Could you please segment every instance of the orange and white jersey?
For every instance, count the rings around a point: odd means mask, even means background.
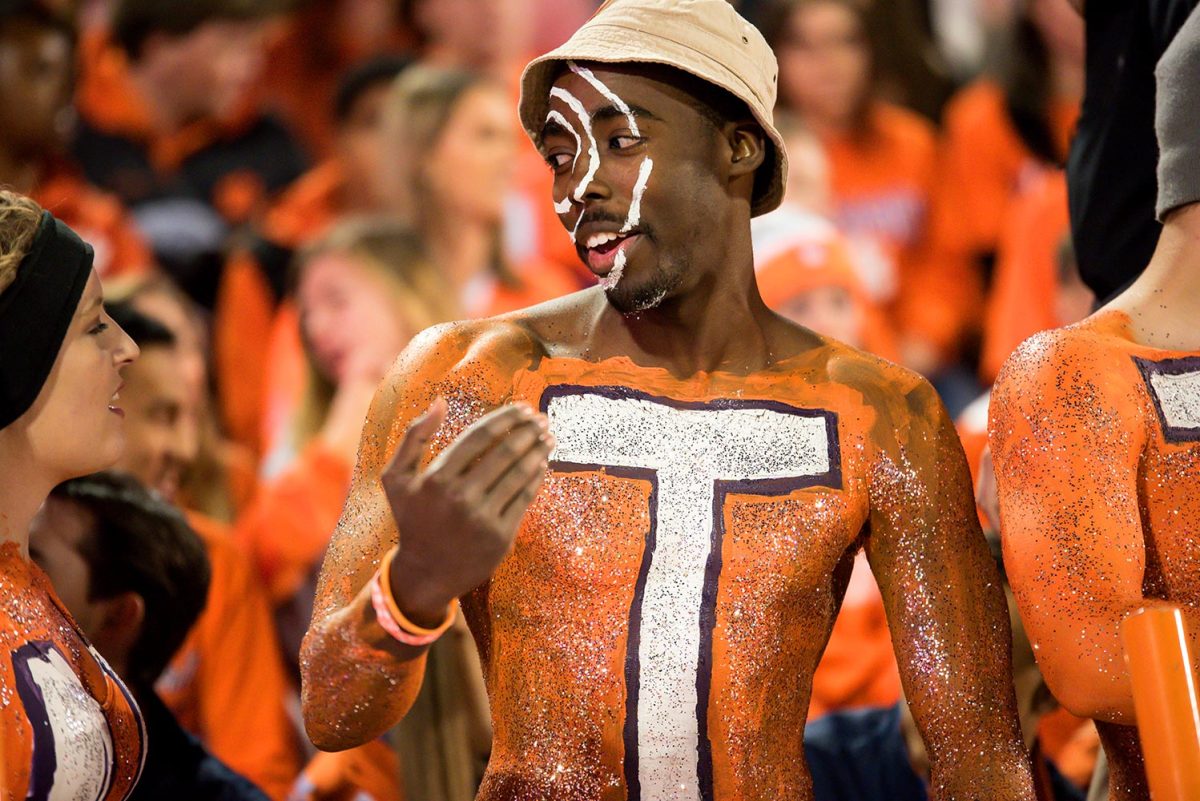
[[[0,703],[0,801],[47,801],[66,798],[82,801],[123,801],[131,792],[142,769],[145,752],[145,730],[134,699],[116,675],[86,641],[41,570],[23,557],[14,542],[0,547]]]

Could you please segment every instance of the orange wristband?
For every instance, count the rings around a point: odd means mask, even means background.
[[[394,545],[384,557],[372,582],[372,605],[381,626],[394,638],[403,643],[414,646],[428,645],[435,641],[451,627],[456,619],[458,608],[458,601],[454,600],[449,605],[446,618],[441,625],[434,629],[424,628],[413,623],[399,609],[390,585],[390,567],[399,547]]]

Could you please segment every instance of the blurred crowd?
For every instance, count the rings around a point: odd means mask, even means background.
[[[552,209],[551,172],[518,128],[516,82],[527,59],[563,41],[596,7],[586,0],[0,0],[0,185],[29,195],[92,243],[113,316],[142,350],[123,375],[129,446],[118,468],[185,512],[211,563],[206,602],[189,631],[142,631],[170,652],[128,657],[168,713],[223,763],[274,799],[470,799],[486,762],[490,738],[486,701],[470,635],[462,625],[433,649],[423,694],[411,716],[383,740],[343,754],[318,754],[297,724],[297,654],[311,611],[317,570],[347,494],[360,433],[375,387],[412,335],[440,321],[498,314],[594,284]],[[1083,318],[1096,301],[1080,279],[1070,245],[1064,165],[1084,86],[1084,24],[1067,0],[748,0],[734,5],[760,27],[779,59],[777,121],[788,142],[791,170],[784,207],[754,221],[756,261],[763,298],[778,312],[815,330],[904,364],[930,377],[955,416],[973,469],[986,442],[987,390],[1007,355],[1029,335]],[[811,717],[865,707],[902,715],[901,689],[877,587],[859,564],[814,687]],[[117,545],[79,544],[112,512],[85,486],[52,498],[32,548],[53,580],[56,547],[81,551],[94,586]],[[1098,750],[1094,730],[1046,703],[1035,680],[1022,700],[1031,738],[1068,783],[1085,788]],[[127,640],[87,611],[96,594],[61,595],[101,653]],[[205,582],[184,578],[154,602],[185,610]],[[74,527],[64,518],[90,508]]]

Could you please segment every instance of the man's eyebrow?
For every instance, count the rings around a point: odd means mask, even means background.
[[[551,136],[570,136],[568,130],[560,123],[553,119],[549,119],[543,126],[539,135],[539,143]]]
[[[604,122],[617,118],[626,119],[626,111],[613,104],[609,104],[598,109],[591,115],[593,123]],[[643,107],[627,104],[628,113],[638,120],[661,120],[658,116]]]

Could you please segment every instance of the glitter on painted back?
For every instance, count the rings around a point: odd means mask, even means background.
[[[1051,690],[1075,714],[1111,721],[1098,723],[1113,772],[1112,801],[1148,799],[1136,734],[1121,722],[1132,724],[1132,696],[1119,633],[1120,620],[1150,599],[1164,599],[1183,606],[1193,626],[1192,654],[1199,659],[1193,610],[1200,608],[1200,541],[1195,534],[1200,515],[1200,354],[1170,352],[1139,346],[1130,340],[1126,315],[1109,310],[1065,329],[1044,333],[1026,342],[1007,362],[993,393],[990,429],[1000,495],[1006,565],[1035,652]]]
[[[464,600],[464,610],[480,650],[493,712],[494,750],[479,796],[486,801],[517,799],[799,799],[812,798],[801,745],[812,676],[830,631],[855,551],[865,542],[872,558],[893,565],[880,584],[891,613],[906,680],[943,771],[1014,776],[1011,787],[1020,788],[1023,762],[1006,676],[1007,630],[998,585],[979,585],[990,563],[975,521],[966,470],[949,421],[929,430],[908,406],[924,394],[909,375],[889,366],[889,392],[864,391],[829,380],[830,349],[756,375],[700,374],[681,380],[620,358],[593,364],[573,359],[504,355],[494,344],[456,343],[450,334],[397,389],[395,418],[388,430],[367,428],[382,452],[365,451],[362,464],[382,463],[410,421],[438,394],[448,397],[451,415],[433,445],[437,452],[489,408],[518,399],[546,409],[558,442],[549,476],[492,581]],[[340,659],[346,648],[361,648],[347,632],[343,610],[310,632],[305,658],[307,708],[342,714],[338,698],[361,698],[338,726],[360,726],[351,716],[370,716],[364,732],[386,729],[420,681],[420,664],[388,666],[382,658],[361,675]],[[349,603],[351,620],[364,603],[356,580],[349,585],[323,580],[315,621]],[[327,566],[363,559],[362,544],[335,538]],[[867,528],[908,530],[892,541],[875,543]],[[882,431],[914,439],[898,447],[880,445]],[[942,776],[934,775],[934,798],[954,797],[939,789]],[[969,648],[954,640],[969,632]]]
[[[3,731],[3,771],[8,796],[3,801],[29,798],[80,798],[115,801],[128,797],[143,765],[145,734],[132,697],[100,657],[90,648],[54,594],[49,581],[38,567],[25,561],[14,542],[0,545],[0,684],[0,725]]]

